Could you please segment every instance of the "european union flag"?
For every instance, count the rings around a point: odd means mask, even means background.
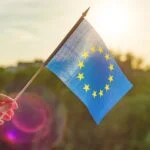
[[[91,114],[93,118],[96,122],[98,124],[116,103],[132,88],[132,84],[128,80],[120,69],[116,62],[111,55],[103,41],[90,24],[84,19],[70,37],[60,49],[48,64],[47,68],[59,77],[67,86],[86,106]]]

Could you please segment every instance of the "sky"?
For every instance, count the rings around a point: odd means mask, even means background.
[[[105,42],[108,48],[113,49],[119,53],[123,53],[130,52],[139,57],[143,58],[145,62],[150,64],[150,6],[150,0],[87,0],[83,1],[79,0],[6,0],[0,2],[0,66],[11,66],[15,65],[19,61],[31,61],[34,59],[47,59],[70,29],[75,23],[81,15],[84,10],[90,6],[91,8],[86,18],[93,26],[100,35]]]

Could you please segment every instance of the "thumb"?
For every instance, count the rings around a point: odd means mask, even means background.
[[[4,112],[8,111],[11,107],[11,104],[6,104],[1,106],[0,107],[0,112]]]

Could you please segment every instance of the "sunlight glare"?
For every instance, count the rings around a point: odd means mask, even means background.
[[[110,3],[106,3],[99,5],[95,6],[91,12],[91,15],[89,17],[90,22],[94,25],[96,29],[100,34],[100,35],[104,35],[108,39],[116,39],[116,40],[120,38],[125,33],[130,31],[128,31],[130,20],[129,22],[129,17],[128,10],[124,7],[118,4]]]

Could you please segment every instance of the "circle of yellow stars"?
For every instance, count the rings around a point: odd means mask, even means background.
[[[99,54],[103,55],[106,61],[108,61],[108,68],[111,74],[108,76],[108,80],[103,89],[98,90],[100,91],[92,90],[89,84],[84,84],[83,89],[87,94],[90,91],[92,91],[92,97],[95,98],[98,96],[100,97],[100,98],[104,96],[105,93],[109,91],[111,87],[110,87],[112,82],[114,81],[114,76],[112,75],[112,71],[113,72],[115,68],[113,64],[111,63],[109,63],[110,57],[111,56],[107,53],[104,53],[104,52],[103,48],[99,48],[98,50],[94,47],[93,47],[89,50],[91,51],[84,51],[82,54],[82,56],[83,60],[78,62],[78,66],[80,70],[81,70],[77,75],[77,79],[81,81],[85,79],[84,73],[82,72],[81,72],[82,70],[85,66],[85,61],[92,53],[99,52]]]

